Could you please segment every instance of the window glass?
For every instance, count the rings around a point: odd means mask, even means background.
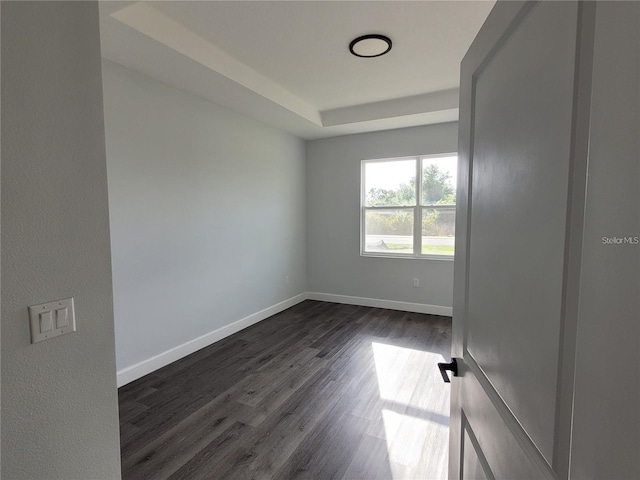
[[[414,224],[414,212],[412,208],[410,209],[397,209],[371,210],[367,211],[365,221],[366,228],[365,235],[366,239],[365,248],[365,252],[374,252],[392,254],[412,255],[414,251],[414,236],[413,232]]]
[[[422,223],[421,254],[426,255],[454,255],[455,231],[455,206],[442,208],[434,208],[422,207]]]
[[[455,239],[455,214],[457,167],[457,156],[452,154],[395,159],[362,161],[362,218],[361,251],[363,255],[382,256],[408,256],[428,258],[453,258]],[[421,201],[419,205],[415,202],[418,197]]]
[[[415,178],[416,166],[416,159],[409,160],[370,162],[365,163],[365,202],[366,206],[378,206],[415,205],[416,201]]]
[[[455,199],[457,175],[457,156],[451,156],[447,157],[425,158],[422,161],[422,205],[448,204],[455,205]]]

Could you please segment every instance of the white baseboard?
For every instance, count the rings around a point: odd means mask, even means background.
[[[307,298],[313,300],[356,305],[405,311],[419,313],[447,316],[452,317],[452,307],[407,302],[361,297],[315,292],[307,292]]]
[[[307,294],[303,293],[274,305],[220,328],[170,349],[162,353],[125,368],[117,372],[117,386],[120,387],[201,349],[254,324],[291,307],[307,299]]]
[[[117,376],[117,386],[120,387],[129,383],[201,349],[297,304],[307,299],[397,310],[420,313],[448,316],[452,316],[452,307],[378,299],[314,292],[305,292],[208,333],[170,349],[164,352],[118,371]]]

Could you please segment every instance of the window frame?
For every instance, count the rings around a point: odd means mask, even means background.
[[[456,204],[422,204],[422,169],[424,160],[458,156],[457,152],[444,153],[362,160],[360,166],[361,179],[360,184],[360,255],[364,257],[383,258],[418,259],[454,261],[455,253],[451,255],[422,254],[422,221],[423,209],[449,209],[457,205],[457,197]],[[415,160],[416,177],[416,205],[376,206],[366,206],[366,180],[365,165],[372,163],[387,163],[395,161]],[[366,252],[366,211],[392,211],[394,210],[413,210],[413,254],[408,254],[377,252]]]

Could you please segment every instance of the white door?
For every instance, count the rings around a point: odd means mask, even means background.
[[[456,230],[453,357],[457,357],[459,372],[452,384],[450,478],[523,479],[568,478],[580,268],[589,131],[589,115],[595,17],[595,4],[590,2],[498,3],[463,60],[461,82],[458,208]]]

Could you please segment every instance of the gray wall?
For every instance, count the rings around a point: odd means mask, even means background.
[[[2,80],[2,164],[1,168],[2,234],[2,477],[8,479],[112,479],[120,477],[117,398],[115,368],[107,184],[104,138],[98,12],[97,2],[64,3],[2,2]],[[26,306],[71,296],[75,298],[77,332],[31,345]]]
[[[638,237],[640,233],[640,76],[640,2],[599,2],[596,11],[589,159],[584,232],[577,340],[572,450],[571,455],[571,477],[577,479],[640,479],[640,411],[640,300],[640,244],[604,245],[601,237]]]
[[[360,252],[360,194],[361,160],[416,155],[457,152],[457,123],[444,124],[307,141],[307,216],[309,291],[316,292],[426,304],[444,307],[452,307],[453,262],[445,260],[406,259],[361,257]],[[420,278],[420,288],[413,288],[413,278]]]
[[[103,61],[106,136],[110,207],[117,362],[119,370],[144,360],[306,291],[305,188],[305,152],[302,140],[107,61]],[[284,285],[284,276],[289,275],[290,284]]]

